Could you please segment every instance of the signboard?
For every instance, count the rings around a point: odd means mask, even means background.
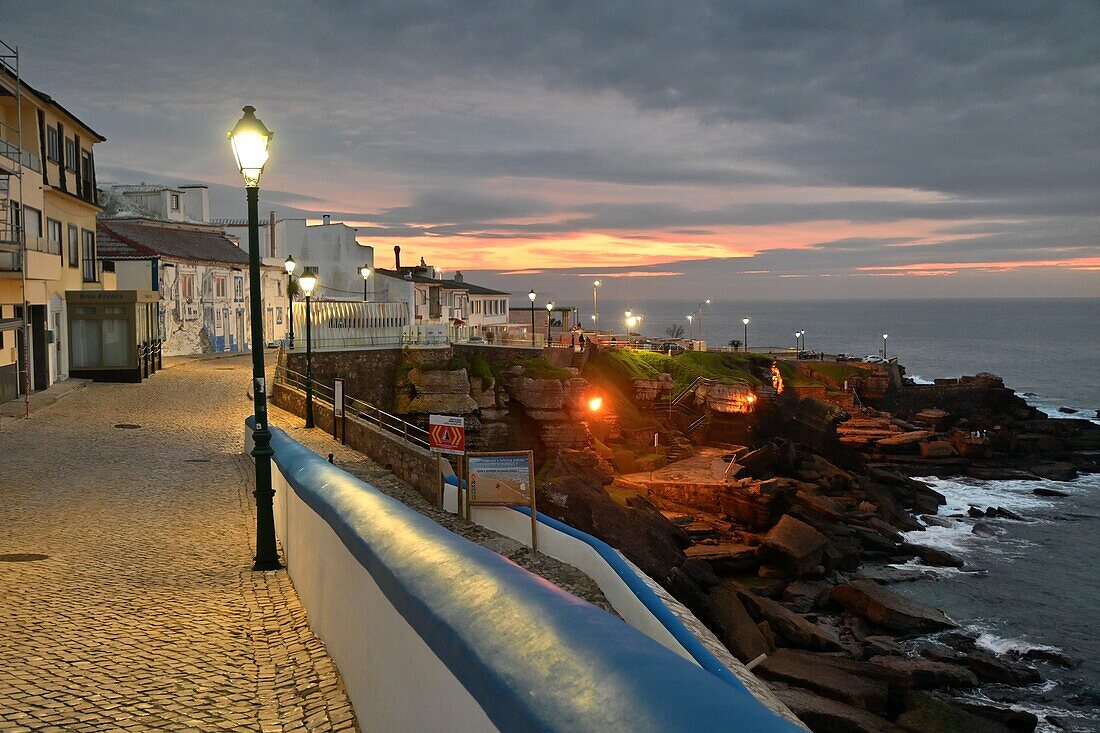
[[[470,498],[472,503],[490,503],[530,504],[531,491],[531,467],[528,452],[514,454],[484,455],[473,454],[468,459]]]
[[[502,506],[525,505],[530,507],[531,525],[531,550],[537,550],[537,519],[533,456],[532,451],[509,451],[493,453],[471,453],[466,460],[468,495],[467,507],[476,506]]]
[[[465,437],[464,418],[460,417],[443,415],[429,415],[429,445],[431,450],[439,453],[461,455],[465,454]]]
[[[342,417],[344,413],[344,380],[338,378],[334,380],[334,398],[333,402],[334,408],[334,417]]]

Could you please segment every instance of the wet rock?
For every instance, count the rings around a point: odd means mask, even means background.
[[[1024,517],[1014,512],[1003,507],[989,507],[986,512],[986,516],[991,517],[1002,518],[1017,521],[1025,521]]]
[[[1027,660],[1044,662],[1060,666],[1069,669],[1076,669],[1080,664],[1080,660],[1074,658],[1060,651],[1049,649],[1029,649],[1018,657]]]
[[[1030,467],[1031,472],[1045,479],[1056,481],[1070,481],[1078,478],[1078,472],[1075,466],[1071,464],[1062,462],[1043,462],[1035,464]]]
[[[986,537],[997,537],[997,531],[991,526],[982,522],[977,522],[972,528],[971,532],[976,535]]]
[[[934,515],[929,515],[927,514],[920,517],[927,524],[925,525],[947,528],[954,527],[953,523],[946,519],[941,518]]]
[[[953,704],[971,714],[1001,723],[1015,733],[1031,733],[1036,729],[1038,722],[1037,716],[1027,711],[999,707],[954,699]]]
[[[915,733],[929,733],[933,731],[937,733],[1012,733],[1012,729],[1002,723],[975,715],[939,697],[923,692],[913,692],[906,697],[906,711],[897,718],[897,724],[905,730]]]
[[[958,626],[938,610],[896,593],[869,580],[855,580],[834,588],[831,592],[831,598],[852,612],[883,628],[903,634],[922,633],[954,628]]]
[[[972,505],[968,507],[967,513],[970,517],[977,518],[985,517],[986,513],[978,507]]]
[[[1068,497],[1070,493],[1058,490],[1046,488],[1035,488],[1032,493],[1035,495],[1045,497]]]
[[[948,552],[935,548],[913,544],[906,544],[905,547],[913,552],[916,556],[920,557],[923,563],[930,566],[941,567],[954,567],[958,568],[963,567],[964,561],[960,558]]]
[[[810,691],[793,687],[780,683],[772,683],[772,688],[781,701],[816,733],[903,733],[903,729],[883,718],[861,709],[817,695]]]
[[[797,576],[806,573],[821,563],[823,552],[828,541],[826,537],[809,525],[787,514],[782,516],[778,524],[770,530],[763,540],[761,545],[764,555],[778,558],[791,575]]]
[[[863,646],[867,655],[874,657],[879,656],[902,655],[906,653],[906,648],[892,638],[893,637],[878,635],[868,635],[862,641]]]
[[[928,689],[948,687],[955,688],[972,688],[978,686],[978,677],[965,667],[952,663],[920,658],[888,656],[872,658],[871,663],[887,671],[905,688],[918,689]]]
[[[1012,662],[984,649],[976,647],[966,651],[966,664],[982,681],[999,683],[1017,687],[1036,683],[1042,680],[1041,676],[1037,670],[1028,666]]]
[[[843,648],[835,634],[825,630],[798,614],[791,611],[778,602],[757,595],[739,587],[736,592],[748,611],[756,618],[767,622],[771,629],[793,646],[824,651],[839,651]]]
[[[1079,411],[1075,409],[1063,406],[1058,408],[1058,412],[1065,414],[1075,414]]]
[[[836,701],[864,709],[881,716],[887,715],[887,704],[889,696],[889,686],[885,681],[855,674],[836,667],[821,663],[821,655],[786,649],[779,649],[753,670],[757,675],[767,680],[776,681],[807,689]]]

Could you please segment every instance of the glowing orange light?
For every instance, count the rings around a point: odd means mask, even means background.
[[[751,404],[755,402],[756,400],[756,396],[751,394],[747,396],[747,402]]]
[[[603,402],[603,398],[598,396],[590,399],[588,402],[589,409],[593,412],[597,412],[602,408]]]

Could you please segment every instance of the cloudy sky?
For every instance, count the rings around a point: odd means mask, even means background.
[[[364,0],[203,0],[81,1],[5,0],[4,40],[21,48],[24,78],[55,97],[109,139],[96,149],[101,180],[191,181],[239,186],[224,136],[247,102],[277,135],[264,182],[265,204],[285,211],[327,212],[358,227],[385,265],[396,242],[405,252],[519,292],[536,279],[568,297],[587,293],[595,276],[624,291],[673,298],[700,290],[744,297],[1099,295],[1100,279],[1100,4],[1085,2],[706,2],[584,1],[372,2]],[[244,204],[229,189],[214,188],[218,215],[241,216]]]

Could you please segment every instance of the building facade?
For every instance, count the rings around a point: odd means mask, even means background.
[[[20,76],[18,54],[0,42],[0,402],[28,391],[37,391],[67,377],[70,368],[67,344],[66,291],[114,289],[113,274],[104,272],[97,259],[96,217],[100,210],[96,185],[94,146],[106,140],[49,95],[29,86]]]

